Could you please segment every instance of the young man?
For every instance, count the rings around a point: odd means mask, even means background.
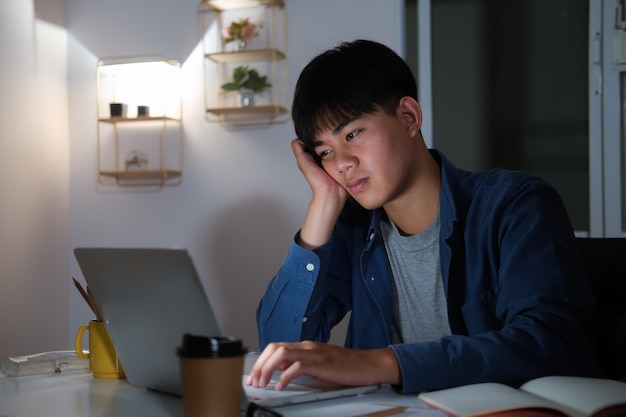
[[[298,138],[291,143],[298,165],[313,191],[302,229],[297,233],[284,262],[261,301],[257,317],[262,352],[246,383],[265,387],[274,369],[284,371],[276,389],[282,389],[293,377],[302,374],[349,385],[391,383],[404,394],[487,381],[515,384],[547,374],[588,374],[594,365],[590,292],[579,261],[571,224],[557,192],[542,179],[528,174],[501,170],[473,174],[454,167],[439,151],[427,149],[421,135],[422,116],[413,75],[403,60],[387,47],[372,41],[345,43],[316,57],[303,71],[297,83],[291,112]],[[331,328],[351,313],[345,347],[328,345]]]

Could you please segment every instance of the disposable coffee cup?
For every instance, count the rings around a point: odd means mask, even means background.
[[[179,357],[184,417],[239,417],[242,397],[242,381],[246,349],[240,340],[230,337],[212,337],[183,334],[182,345],[176,350]]]

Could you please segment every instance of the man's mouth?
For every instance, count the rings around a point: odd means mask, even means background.
[[[364,190],[368,183],[368,179],[366,178],[361,178],[349,181],[346,185],[346,187],[351,194],[357,194]]]

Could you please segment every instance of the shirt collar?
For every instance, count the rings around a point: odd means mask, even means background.
[[[467,172],[457,168],[446,158],[444,154],[435,149],[430,149],[430,153],[440,166],[441,172],[440,212],[441,222],[441,231],[444,236],[450,236],[453,232],[454,224],[458,219],[457,209],[455,204],[454,195],[459,179],[467,173]],[[368,248],[378,231],[378,227],[381,220],[387,216],[382,207],[371,211],[370,223],[366,237]]]

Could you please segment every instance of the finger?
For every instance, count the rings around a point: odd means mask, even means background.
[[[292,150],[297,159],[299,158],[300,154],[307,153],[308,153],[308,151],[304,143],[298,139],[297,138],[293,140],[292,140],[291,144]]]
[[[280,377],[275,386],[275,390],[279,391],[283,389],[295,378],[305,373],[302,361],[295,361],[287,368],[282,372]]]
[[[306,146],[303,142],[298,139],[294,139],[292,142],[292,150],[293,152],[299,167],[302,171],[303,166],[306,166],[306,164],[315,164],[317,167],[317,164],[310,150]]]
[[[264,350],[255,363],[252,370],[249,378],[250,384],[256,387],[266,387],[270,382],[274,371],[286,369],[290,365],[288,353],[292,344],[288,343],[270,343]]]
[[[267,356],[261,366],[258,378],[258,383],[262,386],[269,384],[275,371],[279,370],[283,371],[291,366],[295,358],[298,358],[298,343],[281,343],[272,345],[271,354]]]
[[[261,369],[258,381],[260,386],[266,386],[271,381],[274,371],[280,370],[287,373],[286,377],[281,376],[278,381],[281,381],[276,389],[280,390],[289,383],[289,381],[299,375],[298,369],[301,369],[302,363],[309,361],[308,357],[316,354],[311,349],[310,342],[299,342],[297,343],[281,343],[273,344],[271,348],[271,354],[266,357]],[[298,362],[295,367],[293,365]]]
[[[263,350],[255,362],[246,381],[247,385],[252,385],[258,388],[261,375],[262,371],[266,361],[268,357],[272,355],[274,350],[277,344],[271,343]]]
[[[281,390],[288,385],[290,381],[299,376],[307,373],[306,369],[311,367],[306,364],[312,364],[319,360],[320,353],[318,349],[322,349],[327,345],[308,341],[295,343],[278,346],[276,351],[273,356],[266,361],[266,366],[274,370],[281,368],[282,372],[274,389]]]
[[[291,141],[292,150],[293,149],[294,151],[299,150],[297,151],[302,151],[306,150],[306,147],[304,143],[298,138],[296,138]]]

